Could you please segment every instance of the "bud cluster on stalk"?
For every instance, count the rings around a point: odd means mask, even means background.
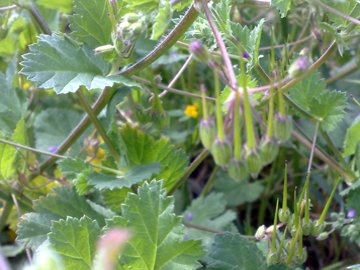
[[[296,190],[294,191],[293,202],[293,211],[290,210],[287,204],[288,195],[287,184],[287,163],[285,167],[282,205],[279,209],[279,201],[277,201],[273,225],[267,229],[264,225],[260,226],[255,235],[256,239],[259,240],[267,239],[270,243],[267,258],[267,262],[269,265],[278,264],[285,264],[291,266],[302,265],[307,259],[307,252],[305,247],[303,247],[303,236],[313,236],[320,241],[326,239],[332,231],[325,231],[327,224],[324,220],[330,203],[338,184],[334,186],[333,191],[328,198],[327,202],[318,220],[314,220],[310,218],[311,202],[309,196],[309,185],[310,175],[308,174],[298,199]],[[284,229],[282,234],[278,234],[281,227]],[[267,234],[272,236],[266,237]],[[278,241],[280,235],[280,241]]]
[[[204,147],[210,151],[217,165],[227,170],[230,176],[235,180],[242,180],[247,179],[250,174],[255,178],[259,174],[263,167],[273,162],[278,155],[280,144],[286,142],[291,136],[293,126],[291,117],[285,114],[284,101],[281,93],[274,93],[273,89],[270,90],[270,96],[267,114],[267,126],[265,134],[262,134],[260,141],[257,134],[262,131],[257,128],[249,96],[247,89],[247,77],[245,68],[241,69],[241,75],[239,80],[240,88],[231,90],[233,91],[227,101],[229,108],[225,117],[228,121],[224,125],[223,105],[220,98],[219,79],[223,79],[223,73],[204,45],[199,41],[194,41],[189,46],[189,50],[196,60],[208,65],[213,71],[215,98],[215,117],[209,114],[208,104],[207,104],[204,85],[201,90],[203,109],[203,118],[200,122],[199,127],[199,131],[200,139]],[[275,114],[275,98],[278,97],[278,112]]]

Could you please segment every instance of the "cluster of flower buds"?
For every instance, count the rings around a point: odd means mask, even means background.
[[[128,57],[132,50],[135,44],[135,42],[143,31],[146,29],[145,24],[144,17],[138,14],[134,13],[128,13],[122,17],[120,21],[116,26],[116,30],[113,33],[113,43],[118,54],[124,57]]]
[[[269,106],[267,130],[262,139],[258,143],[252,116],[253,115],[249,97],[246,88],[246,83],[237,91],[233,91],[226,102],[230,104],[227,113],[226,119],[231,119],[227,126],[232,128],[224,129],[223,118],[223,105],[220,100],[219,77],[221,78],[221,72],[217,67],[206,47],[199,41],[195,41],[190,44],[189,49],[195,59],[212,67],[213,67],[214,77],[216,106],[215,113],[215,119],[209,115],[207,105],[204,85],[201,90],[203,106],[203,118],[200,123],[199,128],[200,139],[204,147],[210,151],[216,164],[221,167],[228,170],[229,175],[236,180],[242,180],[247,179],[249,174],[255,177],[259,174],[263,167],[273,162],[278,155],[280,144],[286,142],[291,136],[293,126],[291,117],[285,114],[283,106],[284,101],[279,96],[279,102],[282,106],[279,105],[279,112],[275,114],[274,109],[274,97],[276,96],[273,92],[269,102]],[[244,145],[241,138],[246,138],[246,142]]]

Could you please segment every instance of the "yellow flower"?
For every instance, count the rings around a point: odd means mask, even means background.
[[[198,109],[198,105],[195,103],[191,105],[187,105],[184,111],[184,114],[188,116],[193,118],[197,118],[199,114]]]

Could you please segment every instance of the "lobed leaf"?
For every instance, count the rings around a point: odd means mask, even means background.
[[[38,42],[30,46],[30,52],[24,55],[21,64],[23,67],[20,73],[25,75],[30,80],[34,82],[38,87],[45,88],[53,88],[57,94],[63,94],[71,92],[76,92],[80,86],[85,86],[88,90],[95,89],[102,89],[108,86],[112,86],[116,83],[121,83],[128,86],[136,86],[138,85],[123,77],[115,75],[106,76],[110,69],[110,65],[103,61],[100,56],[95,56],[92,50],[85,46],[80,46],[71,41],[67,38],[56,35],[40,35]]]

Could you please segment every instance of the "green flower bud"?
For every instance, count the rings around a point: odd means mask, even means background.
[[[269,164],[274,161],[279,151],[279,147],[278,143],[274,140],[270,139],[266,139],[261,143],[260,148],[260,154],[263,164],[265,165]]]
[[[270,265],[278,264],[281,262],[278,259],[278,257],[276,253],[269,253],[267,256],[267,264]]]
[[[313,230],[314,224],[310,219],[307,223],[304,218],[302,222],[302,227],[303,235],[307,236],[311,234]]]
[[[307,253],[306,248],[302,248],[301,253],[299,248],[298,251],[294,258],[294,264],[299,265],[304,264],[308,257]]]
[[[278,113],[275,117],[274,122],[274,134],[277,139],[281,142],[285,142],[286,141],[291,137],[291,133],[293,128],[293,125],[292,120],[290,116],[283,116],[279,114]]]
[[[213,120],[214,119],[209,118],[208,120],[202,120],[200,123],[199,127],[199,131],[200,139],[204,147],[209,150],[214,142],[215,141],[217,132],[215,124]]]
[[[325,223],[318,224],[320,223],[316,222],[313,227],[311,234],[315,236],[320,235],[324,230],[326,226]]]
[[[280,222],[284,223],[284,224],[288,223],[291,213],[289,209],[290,208],[283,209],[282,207],[279,211],[279,214],[278,214]]]
[[[228,173],[230,176],[232,178],[237,181],[243,181],[247,179],[248,178],[248,174],[246,166],[243,162],[234,160],[232,160],[229,165],[228,168]]]
[[[317,240],[322,241],[328,238],[329,236],[329,232],[323,232],[319,234],[316,238]]]
[[[258,175],[261,170],[263,166],[261,158],[257,151],[253,150],[249,152],[248,153],[246,157],[246,163],[248,170],[248,172],[252,174],[255,178]]]
[[[124,20],[125,20],[130,23],[134,23],[138,21],[140,18],[141,17],[137,14],[135,13],[128,13],[124,16]]]
[[[226,166],[229,162],[231,158],[231,148],[230,144],[226,141],[221,141],[217,139],[214,142],[211,147],[211,152],[213,156],[214,160],[216,164],[222,167]]]

